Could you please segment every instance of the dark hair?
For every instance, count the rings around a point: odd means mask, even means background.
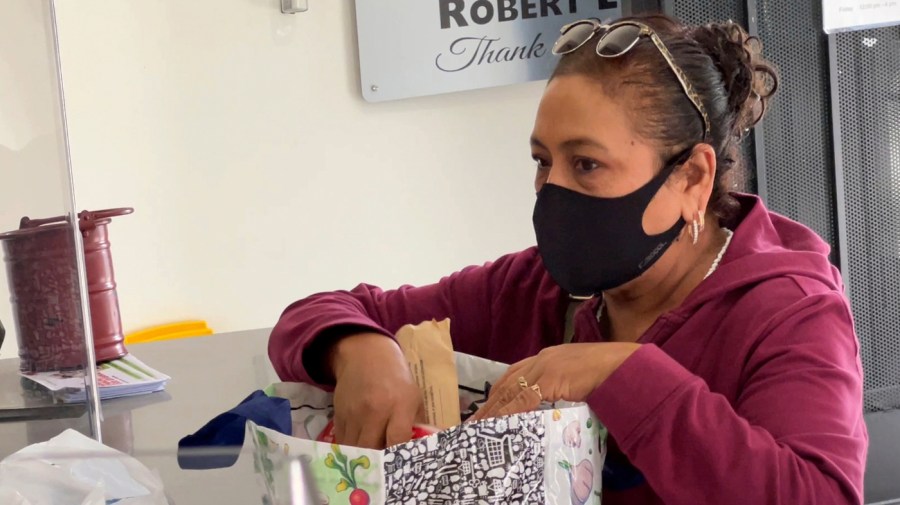
[[[778,76],[775,67],[761,57],[762,46],[759,39],[749,36],[743,28],[732,22],[690,26],[664,15],[648,15],[622,19],[641,22],[653,29],[663,41],[701,99],[710,119],[710,135],[707,141],[715,150],[717,158],[716,179],[709,206],[723,223],[731,222],[739,206],[729,192],[729,172],[736,167],[745,168],[740,145],[745,134],[762,119],[769,101],[777,90]],[[704,128],[702,118],[687,96],[662,55],[648,38],[643,37],[633,49],[621,57],[601,58],[595,54],[597,39],[593,39],[574,52],[563,56],[550,79],[564,75],[582,75],[596,80],[608,96],[628,100],[628,116],[640,135],[660,145],[660,162],[703,141]]]

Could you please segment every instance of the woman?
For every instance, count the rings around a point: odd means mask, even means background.
[[[621,21],[608,26],[589,19],[566,27],[553,50],[562,56],[540,103],[530,144],[537,166],[534,222],[538,247],[458,272],[433,285],[386,291],[363,284],[349,292],[318,294],[288,307],[271,336],[270,356],[282,378],[335,386],[336,437],[344,444],[379,447],[406,441],[421,404],[403,357],[390,335],[405,324],[450,317],[456,350],[513,364],[478,415],[482,418],[532,410],[543,400],[586,401],[609,430],[611,447],[604,473],[603,504],[861,503],[867,437],[862,418],[861,367],[851,316],[838,271],[828,262],[828,246],[808,228],[768,211],[757,197],[728,194],[727,172],[740,164],[739,142],[762,116],[778,82],[774,70],[760,55],[759,42],[731,23],[691,27],[657,15]]]

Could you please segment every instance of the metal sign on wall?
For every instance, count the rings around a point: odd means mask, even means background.
[[[576,20],[593,17],[605,20],[622,16],[619,0],[356,0],[356,10],[362,92],[367,101],[376,102],[480,88],[544,79],[548,77],[557,61],[550,51],[563,25]]]
[[[900,0],[823,0],[823,22],[825,32],[830,34],[839,32],[896,25],[900,24]]]

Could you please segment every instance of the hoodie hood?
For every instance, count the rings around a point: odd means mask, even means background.
[[[829,261],[830,246],[811,229],[795,221],[769,211],[759,197],[753,195],[735,194],[741,209],[732,241],[719,266],[710,278],[703,282],[687,298],[677,312],[692,312],[699,306],[726,293],[760,283],[773,278],[787,276],[800,276],[815,280],[830,289],[843,294],[844,289],[839,270]]]

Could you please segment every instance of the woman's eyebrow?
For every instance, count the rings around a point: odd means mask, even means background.
[[[580,147],[590,147],[605,151],[608,151],[605,145],[589,138],[581,137],[580,138],[570,139],[563,142],[561,146],[564,150],[573,150]]]
[[[608,151],[607,147],[601,143],[586,137],[581,137],[572,139],[564,141],[561,145],[562,150],[574,150],[580,147],[590,147],[606,151]],[[545,150],[549,150],[537,137],[533,136],[530,139],[531,146],[540,148]]]

